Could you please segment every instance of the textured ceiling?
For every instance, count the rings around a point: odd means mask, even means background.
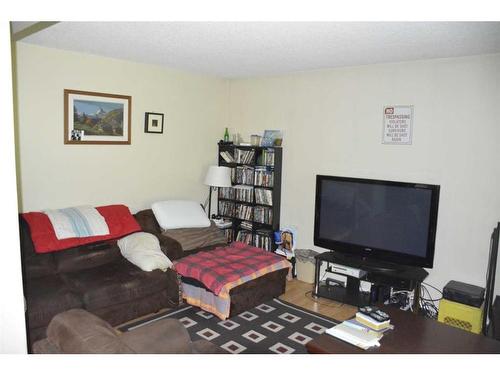
[[[26,38],[22,42],[139,62],[157,64],[172,68],[230,78],[277,75],[294,72],[346,66],[494,53],[500,52],[500,22],[295,22],[61,22]]]

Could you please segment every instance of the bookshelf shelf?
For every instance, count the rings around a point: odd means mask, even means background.
[[[218,151],[218,165],[232,168],[232,188],[219,188],[218,195],[218,215],[228,219],[232,220],[232,226],[224,230],[229,241],[239,240],[257,247],[261,247],[269,251],[273,251],[277,248],[273,240],[273,232],[279,230],[281,186],[282,156],[282,147],[243,146],[230,144],[219,144]]]

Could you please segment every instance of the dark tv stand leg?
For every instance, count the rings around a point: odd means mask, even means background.
[[[317,297],[319,292],[319,288],[320,278],[319,280],[320,269],[322,261],[318,258],[316,258],[315,261],[315,278],[314,291],[313,296],[316,297]]]
[[[421,286],[421,282],[416,282],[414,291],[413,308],[413,313],[415,314],[419,314],[420,306],[420,296]]]
[[[357,301],[359,298],[360,293],[359,292],[360,284],[360,280],[356,278],[349,276],[347,276],[346,293],[346,297],[348,297],[355,301]]]

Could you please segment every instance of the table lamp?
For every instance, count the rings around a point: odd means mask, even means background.
[[[210,220],[211,208],[211,199],[212,189],[216,190],[215,189],[219,187],[232,187],[231,180],[231,169],[227,167],[215,166],[210,166],[207,172],[205,179],[204,184],[209,186],[208,209],[208,217]]]

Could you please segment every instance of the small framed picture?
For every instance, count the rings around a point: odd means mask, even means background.
[[[159,133],[159,134],[163,133],[164,114],[160,113],[146,112],[145,115],[145,132],[148,133]]]

